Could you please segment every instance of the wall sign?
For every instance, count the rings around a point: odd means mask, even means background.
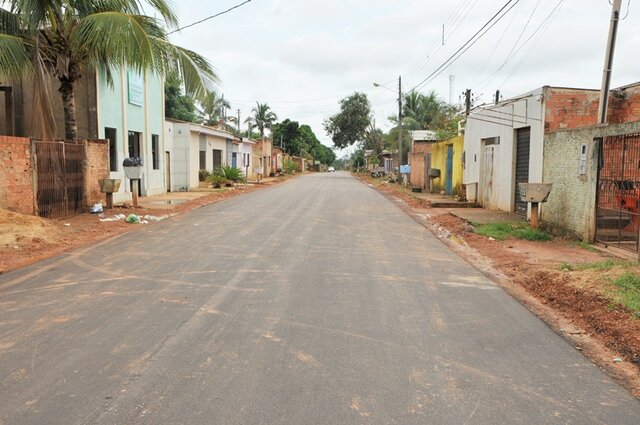
[[[127,76],[128,74],[128,103],[139,106],[143,106],[144,100],[144,80],[141,74],[133,70],[129,70]]]

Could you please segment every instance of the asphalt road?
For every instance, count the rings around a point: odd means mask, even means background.
[[[639,424],[640,402],[612,381],[549,328],[378,193],[344,173],[303,176],[285,184],[205,207],[93,246],[0,277],[0,424],[618,424]]]

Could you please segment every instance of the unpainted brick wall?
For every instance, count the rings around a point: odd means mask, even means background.
[[[600,92],[596,90],[588,90],[561,88],[548,88],[545,95],[545,131],[551,131],[565,129],[572,129],[590,126],[596,124],[598,119],[599,100]],[[607,115],[608,123],[615,124],[631,122],[636,122],[640,120],[640,84],[612,90],[609,100],[609,106]]]
[[[32,175],[33,158],[31,150],[31,139],[6,136],[0,136],[0,207],[8,210],[25,214],[35,214],[34,202],[33,173]]]
[[[86,140],[85,144],[86,160],[84,180],[87,206],[102,202],[106,200],[105,194],[101,193],[98,180],[109,178],[109,148],[108,141],[104,140]]]

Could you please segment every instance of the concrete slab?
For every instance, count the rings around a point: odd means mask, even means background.
[[[489,210],[481,208],[450,208],[449,212],[461,218],[473,223],[482,224],[506,222],[509,223],[517,223],[526,221],[525,217],[517,214],[504,212],[502,211]]]
[[[200,191],[196,192],[173,192],[155,196],[138,197],[138,206],[149,209],[170,209],[177,205],[182,204],[194,199],[209,195],[212,191]]]

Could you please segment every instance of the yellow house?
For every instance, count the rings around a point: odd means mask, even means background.
[[[463,164],[464,136],[458,136],[447,140],[432,144],[431,164],[431,168],[440,169],[440,177],[434,180],[434,188],[436,192],[444,191],[447,195],[454,196],[462,195],[463,169]]]

